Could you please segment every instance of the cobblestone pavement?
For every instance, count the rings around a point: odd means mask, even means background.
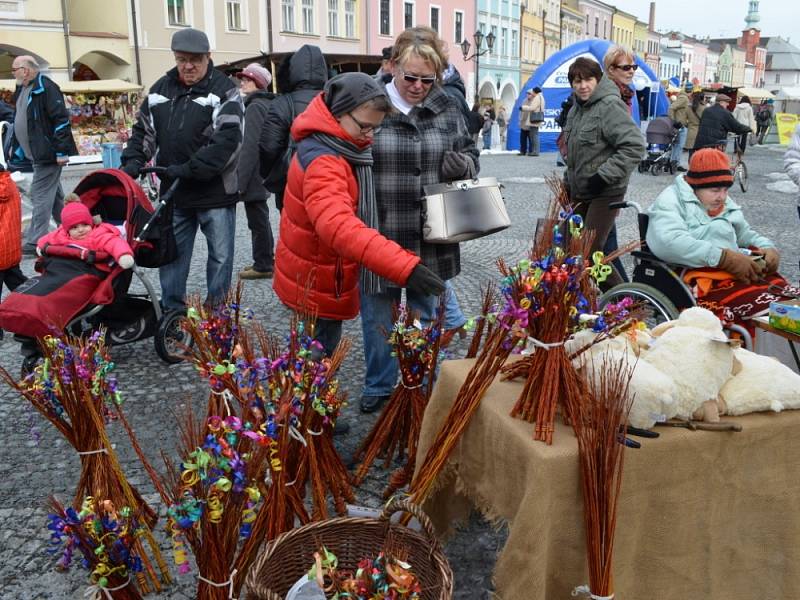
[[[67,501],[73,492],[79,472],[79,459],[58,433],[4,386],[0,393],[0,599],[82,598],[87,573],[77,568],[66,574],[53,571],[54,558],[47,553],[44,504],[49,493]],[[482,157],[482,176],[496,176],[503,184],[514,227],[502,233],[462,245],[462,273],[453,281],[466,314],[476,314],[480,305],[479,286],[496,275],[494,260],[501,256],[510,262],[521,258],[527,249],[536,218],[542,214],[549,196],[543,177],[556,171],[553,153],[534,158],[503,154]],[[189,401],[199,407],[207,393],[189,365],[166,366],[157,358],[150,339],[131,345],[112,349],[121,388],[127,400],[127,411],[149,456],[156,459],[159,448],[171,451],[176,432],[169,413]],[[794,196],[781,176],[782,154],[779,148],[759,147],[748,150],[747,159],[751,175],[751,189],[746,195],[733,188],[730,194],[741,204],[754,227],[777,242],[783,256],[783,271],[793,282],[798,280],[798,220]],[[505,537],[502,528],[497,530],[475,514],[445,546],[456,575],[457,599],[486,598],[491,587],[491,569]],[[344,411],[352,427],[350,434],[337,442],[341,454],[348,458],[371,425],[375,417],[358,415],[363,358],[359,320],[345,325],[345,333],[355,342],[340,376],[354,403]],[[245,301],[271,332],[284,333],[289,317],[271,290],[271,281],[248,281],[245,286]],[[109,427],[128,477],[156,506],[159,502],[120,428],[113,425]],[[671,178],[634,174],[628,196],[646,207]],[[357,492],[357,503],[377,508],[387,476],[377,470]],[[237,222],[235,270],[249,264],[249,234],[242,210]],[[203,292],[205,246],[200,235],[193,260],[190,291]],[[176,585],[154,598],[191,598],[196,583],[193,575],[179,577]],[[15,372],[20,367],[16,345],[7,334],[0,346],[0,364]],[[635,238],[635,217],[630,210],[620,217],[620,242]],[[172,557],[163,532],[158,532],[166,558]],[[33,426],[41,432],[41,442],[37,444],[30,433]],[[25,272],[32,273],[32,260],[23,262]],[[273,209],[273,227],[278,218]],[[70,190],[75,181],[66,181]],[[149,275],[157,283],[156,272]]]

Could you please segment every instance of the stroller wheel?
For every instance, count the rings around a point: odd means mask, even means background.
[[[160,358],[166,362],[171,364],[175,364],[186,360],[188,354],[187,350],[190,346],[192,342],[191,337],[181,326],[182,322],[186,315],[184,311],[176,310],[167,312],[163,315],[154,338],[155,349]]]
[[[652,176],[657,176],[659,175],[661,170],[661,166],[657,163],[653,163],[650,168],[650,172]]]
[[[132,342],[142,338],[147,327],[147,319],[143,316],[138,319],[127,326],[121,329],[110,331],[109,334],[110,339],[113,344],[124,344]]]

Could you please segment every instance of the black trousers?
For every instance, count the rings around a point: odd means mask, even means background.
[[[272,271],[274,264],[274,240],[269,220],[269,209],[266,200],[262,201],[254,201],[244,202],[248,226],[251,232],[252,244],[252,254],[255,270],[262,272]]]
[[[11,291],[15,289],[28,279],[22,272],[18,264],[5,270],[0,270],[0,293],[2,293],[3,284]]]
[[[528,130],[520,129],[520,147],[519,152],[523,154],[527,154],[531,149],[530,139]]]

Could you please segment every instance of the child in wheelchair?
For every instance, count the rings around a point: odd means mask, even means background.
[[[753,328],[748,319],[768,313],[770,302],[787,297],[797,297],[800,290],[789,285],[778,272],[780,255],[772,242],[752,229],[739,206],[727,194],[734,181],[728,157],[719,150],[707,148],[696,151],[690,160],[688,173],[677,176],[672,185],[663,191],[650,208],[646,240],[648,247],[660,260],[690,267],[683,275],[683,280],[694,292],[698,305],[712,310],[724,322],[742,325],[753,334]]]

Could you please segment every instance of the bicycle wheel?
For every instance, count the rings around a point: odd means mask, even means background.
[[[748,173],[746,165],[744,162],[739,162],[736,169],[736,177],[742,192],[747,192],[748,188]]]

